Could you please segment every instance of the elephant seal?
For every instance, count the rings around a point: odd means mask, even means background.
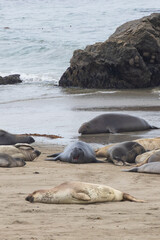
[[[16,167],[21,167],[25,165],[26,164],[24,160],[19,158],[13,158],[9,155],[4,153],[0,153],[0,167],[9,167],[7,168]]]
[[[98,160],[97,160],[94,152],[91,146],[87,143],[80,141],[78,141],[72,144],[67,146],[62,153],[59,153],[48,156],[46,156],[51,158],[49,159],[45,159],[48,160],[55,161],[59,160],[64,162],[75,163],[75,164],[77,163],[81,164],[82,163],[94,163],[103,162]]]
[[[132,168],[130,169],[126,169],[122,171],[129,172],[134,172],[147,173],[160,174],[160,162],[150,162],[148,163],[147,163],[141,166]]]
[[[108,133],[117,133],[122,132],[141,131],[151,129],[155,129],[158,127],[151,126],[144,120],[141,118],[125,114],[113,113],[107,113],[98,116],[87,122],[83,124],[82,125],[79,129],[78,132],[82,134],[89,134]]]
[[[157,138],[147,138],[137,139],[133,141],[140,143],[138,144],[140,144],[144,147],[146,151],[152,151],[150,150],[160,149],[160,137],[155,137]]]
[[[133,142],[136,142],[143,146],[146,151],[152,151],[150,150],[160,149],[160,137],[155,137],[157,138],[145,138],[133,140]],[[107,153],[109,148],[117,144],[118,143],[112,143],[114,144],[109,144],[101,148],[95,150],[96,157],[107,157]]]
[[[145,149],[139,144],[135,142],[130,141],[126,141],[126,142],[119,143],[109,148],[107,154],[107,160],[112,162],[116,165],[126,165],[128,163],[134,163],[135,161],[136,156],[145,152]]]
[[[160,161],[160,149],[156,150],[148,151],[144,153],[137,156],[135,160],[135,163],[137,163],[136,166],[140,166],[144,164],[149,162],[153,162]]]
[[[103,202],[121,201],[125,200],[128,201],[141,202],[145,202],[142,200],[137,199],[130,195],[105,185],[96,184],[81,182],[65,182],[58,186],[47,190],[39,190],[34,192],[26,197],[26,200],[32,203],[33,202],[60,204],[85,204]]]
[[[156,162],[160,161],[160,149],[158,150],[153,154],[149,157],[148,162]]]
[[[18,144],[12,145],[0,145],[0,153],[4,153],[8,154],[12,157],[15,158],[19,158],[24,160],[25,161],[32,161],[40,155],[42,153],[39,151],[34,149],[31,145],[27,144],[23,144],[19,143]]]
[[[31,136],[16,134],[12,134],[3,130],[0,130],[0,145],[13,145],[17,143],[27,143],[29,144],[35,142],[35,141]]]

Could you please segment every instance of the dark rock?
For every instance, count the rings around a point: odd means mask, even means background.
[[[0,76],[0,85],[1,85],[4,84],[2,85],[11,84],[20,83],[23,81],[20,79],[20,75],[18,74],[15,74],[11,75],[3,77]]]
[[[110,36],[108,40],[102,43],[96,43],[93,45],[88,46],[83,50],[78,50],[74,51],[73,56],[70,62],[70,66],[64,73],[59,81],[59,85],[65,87],[74,86],[72,87],[93,88],[116,88],[120,89],[131,88],[142,88],[160,86],[160,13],[154,13],[147,17],[144,17],[138,20],[128,22],[117,28],[114,34]]]

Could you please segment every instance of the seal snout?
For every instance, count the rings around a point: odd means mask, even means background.
[[[34,201],[34,197],[32,195],[28,195],[25,199],[25,200],[30,202],[33,203]]]
[[[28,142],[29,144],[35,142],[34,138],[30,136],[29,135]]]
[[[38,158],[38,156],[42,153],[40,151],[36,150],[35,151],[35,152]]]

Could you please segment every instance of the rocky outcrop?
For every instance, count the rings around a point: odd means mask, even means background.
[[[3,77],[0,76],[0,85],[13,84],[17,83],[21,83],[23,81],[20,79],[20,75],[18,74],[15,74],[11,75]]]
[[[64,73],[59,81],[59,85],[65,87],[74,86],[72,87],[93,88],[116,88],[120,89],[131,88],[142,88],[160,86],[160,14],[154,13],[147,17],[144,17],[138,20],[128,22],[117,28],[114,34],[110,36],[108,40],[102,43],[98,43],[88,46],[83,50],[78,50],[74,51],[72,59],[70,61],[70,66]]]

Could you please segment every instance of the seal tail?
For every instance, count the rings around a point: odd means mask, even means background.
[[[138,202],[142,203],[146,202],[144,200],[138,199],[134,197],[129,194],[125,193],[123,193],[123,200],[126,201]]]
[[[155,126],[151,126],[151,129],[159,129],[159,128]]]

